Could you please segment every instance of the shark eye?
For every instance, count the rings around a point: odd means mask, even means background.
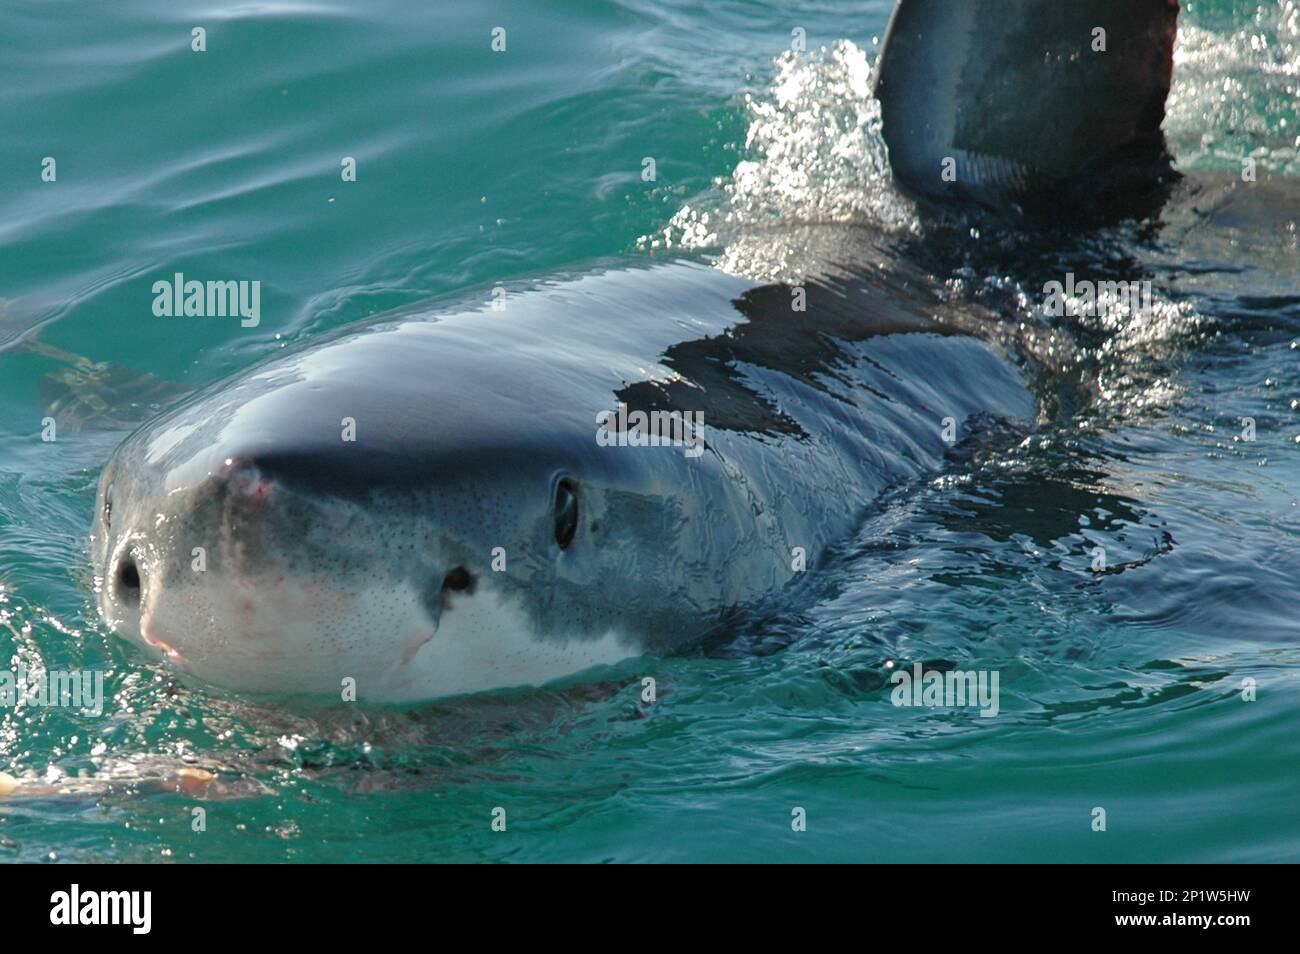
[[[104,492],[103,513],[102,511],[104,525],[106,529],[111,529],[111,523],[113,500],[113,484],[110,482],[106,487]]]
[[[557,486],[554,512],[555,522],[554,529],[556,542],[561,549],[567,549],[575,536],[578,523],[578,501],[576,487],[571,480],[562,479]]]

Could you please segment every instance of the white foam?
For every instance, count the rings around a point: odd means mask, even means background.
[[[717,180],[715,191],[684,206],[660,232],[640,237],[638,244],[643,249],[719,250],[724,270],[762,280],[787,276],[780,263],[789,263],[791,272],[799,272],[798,225],[864,224],[879,232],[913,229],[918,221],[912,205],[895,191],[881,130],[880,105],[872,94],[872,65],[866,52],[850,41],[839,40],[829,47],[804,53],[786,52],[776,59],[776,75],[766,97],[745,96],[749,120],[744,158],[728,177]]]

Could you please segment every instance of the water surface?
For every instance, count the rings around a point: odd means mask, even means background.
[[[107,670],[105,715],[31,707],[0,709],[0,770],[63,793],[0,802],[0,858],[25,861],[804,860],[1280,861],[1297,858],[1300,657],[1295,568],[1300,560],[1300,301],[1296,225],[1207,239],[1195,229],[1147,242],[1128,229],[1098,239],[1093,254],[1129,256],[1156,278],[1158,305],[1146,319],[1043,327],[1079,350],[1088,396],[1075,413],[880,500],[825,574],[724,642],[678,658],[637,661],[576,685],[455,702],[410,712],[290,712],[184,683],[107,635],[91,609],[86,543],[98,470],[127,429],[181,389],[208,383],[288,343],[426,297],[610,256],[698,256],[767,278],[804,266],[806,225],[909,238],[917,220],[890,185],[865,80],[891,6],[884,0],[414,4],[125,2],[100,6],[45,0],[7,5],[0,38],[0,658],[11,667]],[[1236,175],[1245,156],[1279,177],[1300,174],[1300,9],[1295,2],[1186,2],[1166,131],[1184,170]],[[927,660],[1001,672],[1001,714],[896,708],[880,685],[889,660]],[[171,273],[262,281],[262,324],[154,319],[150,285]],[[1015,311],[1040,269],[1033,246],[971,236],[968,262],[935,276],[949,294]],[[218,768],[226,795],[206,801],[207,831],[191,831],[192,800],[154,784],[185,763]],[[50,400],[81,402],[54,444],[39,439]],[[153,376],[129,388],[59,352]],[[653,707],[639,700],[643,675],[660,686]],[[788,54],[793,27],[805,29],[808,52]],[[490,51],[492,27],[507,27],[507,52]],[[42,157],[57,158],[57,182],[40,181]],[[508,832],[490,830],[495,806],[508,807]],[[357,159],[357,182],[340,181],[342,157]],[[792,807],[807,809],[808,831],[791,831]],[[207,52],[190,50],[193,27],[207,29]],[[1096,806],[1107,809],[1107,832],[1090,830]],[[1256,420],[1256,440],[1241,441],[1243,417]],[[656,181],[642,181],[644,158],[656,159]],[[1113,571],[1092,570],[1097,546]]]

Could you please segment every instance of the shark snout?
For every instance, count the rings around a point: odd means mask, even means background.
[[[184,656],[169,641],[154,634],[149,625],[150,606],[156,599],[148,561],[144,555],[144,541],[133,535],[123,541],[114,552],[105,581],[105,614],[114,630],[127,635],[133,635],[146,645],[155,649],[172,662],[183,668],[185,664]]]
[[[367,700],[412,701],[546,681],[634,655],[639,645],[605,600],[588,598],[610,513],[584,455],[535,444],[531,432],[497,442],[453,442],[412,455],[400,445],[377,447],[300,436],[302,412],[278,429],[269,424],[235,439],[201,446],[168,443],[214,414],[195,413],[127,443],[104,472],[95,535],[102,616],[114,632],[199,681],[239,691],[326,697],[347,691]],[[585,429],[573,442],[580,449],[593,442]],[[626,563],[625,547],[612,559]]]
[[[100,575],[101,612],[112,630],[189,675],[220,685],[253,691],[320,694],[338,691],[345,680],[354,680],[368,696],[417,696],[443,620],[479,602],[485,568],[470,550],[431,528],[327,492],[332,472],[325,466],[287,475],[250,455],[221,455],[191,482],[168,490],[157,483],[138,483],[118,470],[108,519]]]

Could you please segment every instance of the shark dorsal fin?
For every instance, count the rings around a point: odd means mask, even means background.
[[[895,176],[906,189],[929,197],[972,201],[997,209],[1041,206],[1067,196],[1083,201],[1150,188],[1168,175],[1168,157],[1161,127],[1170,81],[1179,0],[898,0],[877,65],[876,94],[881,103],[883,130]]]

